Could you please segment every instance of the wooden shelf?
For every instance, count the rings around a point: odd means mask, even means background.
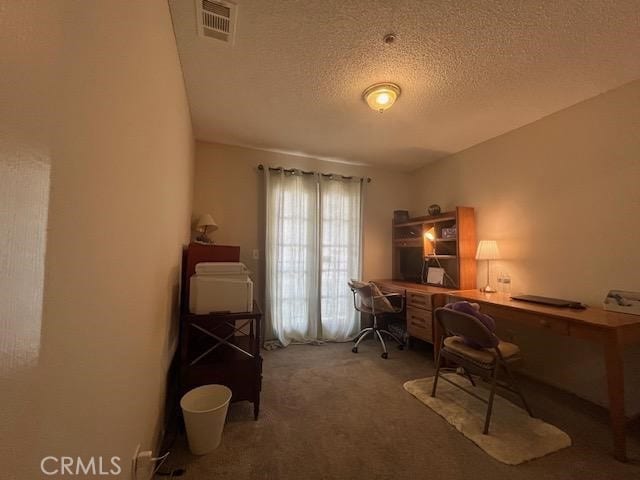
[[[189,277],[194,274],[196,264],[203,262],[239,262],[240,247],[233,246],[203,245],[191,243],[183,252],[182,276],[186,292],[182,298],[181,312],[179,325],[178,376],[178,389],[180,395],[198,386],[210,384],[224,384],[232,390],[232,402],[247,400],[254,403],[254,419],[258,418],[262,377],[261,334],[262,314],[254,300],[252,312],[196,314],[189,313]],[[249,324],[241,332],[236,329],[236,322]]]
[[[398,239],[394,239],[393,241],[393,245],[397,247],[415,247],[422,248],[423,246],[423,241],[422,239],[418,237],[419,238],[413,237],[415,238]]]
[[[406,227],[419,225],[426,224],[439,223],[456,220],[456,212],[447,212],[437,216],[428,216],[416,217],[412,218],[409,222],[398,223],[394,223],[393,226],[394,228],[399,227]]]
[[[394,229],[396,227],[407,227],[412,226],[421,225],[425,222],[419,221],[411,221],[413,222],[394,223],[393,225]]]
[[[417,277],[424,276],[423,262],[428,259],[441,260],[449,279],[449,284],[457,289],[472,289],[476,287],[476,266],[475,253],[476,247],[475,216],[474,209],[470,207],[457,207],[454,211],[444,212],[440,215],[409,218],[402,222],[392,224],[393,237],[393,249],[392,274],[394,278],[415,281]],[[452,238],[443,238],[443,230],[455,228],[456,235]],[[431,242],[423,236],[431,229],[436,238]],[[437,255],[433,255],[434,249]],[[421,247],[422,251],[417,250]],[[420,269],[422,265],[422,274]]]

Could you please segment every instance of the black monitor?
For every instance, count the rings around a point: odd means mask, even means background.
[[[399,248],[399,263],[398,261],[400,279],[406,281],[421,283],[422,279],[423,249],[419,248],[408,247],[408,248]]]

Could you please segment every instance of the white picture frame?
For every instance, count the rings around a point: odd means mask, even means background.
[[[443,268],[435,267],[429,267],[427,273],[427,284],[438,285],[444,285],[444,281],[445,271]]]

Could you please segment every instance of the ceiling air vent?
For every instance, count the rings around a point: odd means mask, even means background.
[[[197,17],[198,31],[201,36],[216,39],[230,44],[234,43],[237,12],[237,5],[230,2],[218,0],[195,0]]]

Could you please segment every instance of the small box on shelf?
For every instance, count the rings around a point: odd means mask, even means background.
[[[393,223],[396,224],[404,223],[408,221],[409,219],[409,212],[406,210],[395,210],[394,212]]]
[[[441,231],[442,240],[443,239],[455,239],[457,235],[457,228],[458,227],[455,226],[451,227],[443,227]]]

